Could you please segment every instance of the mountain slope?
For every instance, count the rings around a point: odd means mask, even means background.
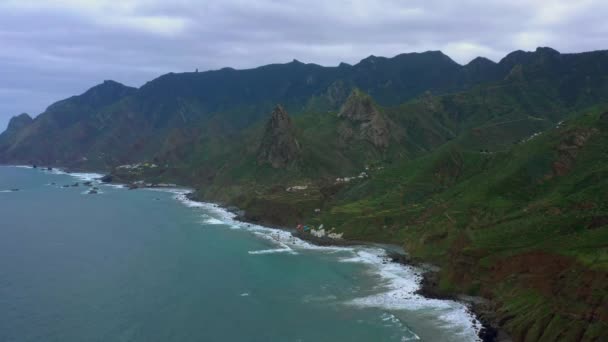
[[[428,90],[440,93],[470,86],[470,73],[438,51],[418,54],[405,54],[390,58],[371,57],[354,66],[324,67],[294,61],[290,63],[270,65],[248,70],[225,69],[198,73],[167,74],[147,83],[139,89],[125,87],[115,82],[106,82],[81,95],[56,103],[35,119],[35,125],[23,135],[35,137],[24,140],[0,157],[4,161],[34,162],[50,164],[66,164],[78,167],[105,167],[133,161],[131,155],[149,159],[163,146],[169,136],[184,128],[214,126],[213,130],[204,133],[234,134],[256,123],[278,103],[282,103],[289,112],[297,113],[313,110],[318,111],[338,108],[351,89],[358,87],[369,93],[378,95],[377,101],[388,104],[401,102]],[[61,146],[61,152],[46,151],[51,140]],[[125,150],[124,154],[109,159],[100,155],[114,154],[119,149]]]
[[[579,116],[503,152],[469,151],[457,142],[450,143],[427,156],[373,173],[372,178],[338,194],[323,216],[314,220],[346,234],[349,238],[384,241],[405,241],[406,249],[414,257],[443,265],[437,285],[439,293],[463,292],[493,299],[498,309],[498,319],[512,333],[515,340],[593,341],[605,338],[608,325],[608,207],[608,183],[604,176],[608,168],[606,156],[608,152],[608,106],[585,111]]]
[[[0,163],[32,163],[109,171],[119,181],[176,182],[196,187],[198,198],[240,208],[244,219],[268,224],[292,227],[300,223],[333,229],[348,238],[402,244],[415,260],[431,261],[442,267],[434,282],[434,291],[439,294],[464,293],[489,298],[497,314],[492,318],[520,341],[552,340],[601,340],[607,338],[608,276],[608,184],[605,179],[608,162],[608,51],[564,55],[547,47],[531,52],[515,51],[496,63],[479,57],[462,67],[438,51],[387,58],[370,56],[354,66],[323,67],[296,61],[246,70],[225,69],[207,72],[164,75],[137,89],[106,81],[83,94],[54,104],[33,120],[25,116],[16,117],[0,137]]]

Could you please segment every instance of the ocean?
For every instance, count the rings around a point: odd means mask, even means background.
[[[479,323],[462,304],[453,301],[428,299],[415,294],[420,282],[420,270],[384,261],[384,249],[371,246],[349,247],[318,247],[293,237],[290,233],[235,221],[232,214],[215,205],[188,201],[184,189],[128,190],[119,186],[98,184],[96,174],[74,174],[23,167],[0,167],[0,341],[375,341],[475,341]],[[89,187],[81,185],[86,180],[95,181],[98,194],[88,194]],[[63,187],[78,182],[79,186]]]

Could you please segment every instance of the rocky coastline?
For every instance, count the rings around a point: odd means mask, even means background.
[[[298,238],[318,246],[369,246],[380,247],[387,250],[386,261],[414,267],[424,270],[421,284],[417,293],[424,297],[434,299],[451,300],[464,303],[471,312],[478,319],[482,326],[478,334],[481,341],[486,342],[502,342],[511,341],[509,335],[501,327],[492,301],[484,298],[467,296],[456,293],[445,293],[439,290],[438,267],[427,263],[422,260],[414,260],[407,255],[400,246],[382,244],[366,241],[343,239],[333,239],[326,236],[320,237],[278,224],[263,216],[253,218],[247,215],[246,211],[234,206],[228,206],[219,202],[220,206],[236,215],[235,219],[241,222],[260,225],[270,228],[287,231],[291,233]],[[155,183],[144,180],[130,181],[116,177],[109,173],[93,170],[73,169],[54,167],[67,173],[84,172],[98,172],[105,175],[97,179],[100,183],[121,185],[130,190],[142,189],[175,188],[192,188],[187,186],[170,183]],[[196,192],[192,191],[185,196],[189,199],[198,202],[208,202],[196,196]],[[33,165],[34,169],[38,168],[45,171],[54,169],[50,167],[40,167]],[[86,182],[82,184],[90,186],[91,182]],[[94,191],[88,193],[98,193]]]

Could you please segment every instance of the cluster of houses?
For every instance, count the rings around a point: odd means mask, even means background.
[[[333,228],[328,231],[325,230],[323,224],[319,225],[317,229],[306,226],[299,224],[296,229],[300,232],[307,232],[316,237],[321,238],[327,237],[332,239],[339,240],[343,238],[343,233],[338,233],[334,232],[335,228]]]
[[[369,176],[366,171],[363,172],[362,171],[359,175],[350,177],[340,177],[336,178],[336,183],[348,183],[354,180],[368,178]]]
[[[287,188],[286,191],[289,192],[295,192],[304,190],[308,189],[308,186],[306,185],[295,185],[297,186],[292,186]]]
[[[159,166],[158,165],[151,163],[138,163],[134,164],[129,164],[123,165],[116,167],[119,169],[126,169],[130,170],[144,168],[156,168]]]

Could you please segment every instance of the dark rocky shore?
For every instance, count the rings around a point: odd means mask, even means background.
[[[471,312],[475,315],[482,325],[478,335],[481,340],[485,342],[504,342],[511,341],[511,339],[505,330],[500,327],[500,323],[497,317],[494,303],[487,299],[480,297],[474,297],[457,294],[446,294],[439,290],[439,284],[438,269],[425,263],[409,260],[400,255],[391,257],[393,262],[416,266],[424,270],[421,286],[417,293],[427,298],[452,300],[465,303]]]

